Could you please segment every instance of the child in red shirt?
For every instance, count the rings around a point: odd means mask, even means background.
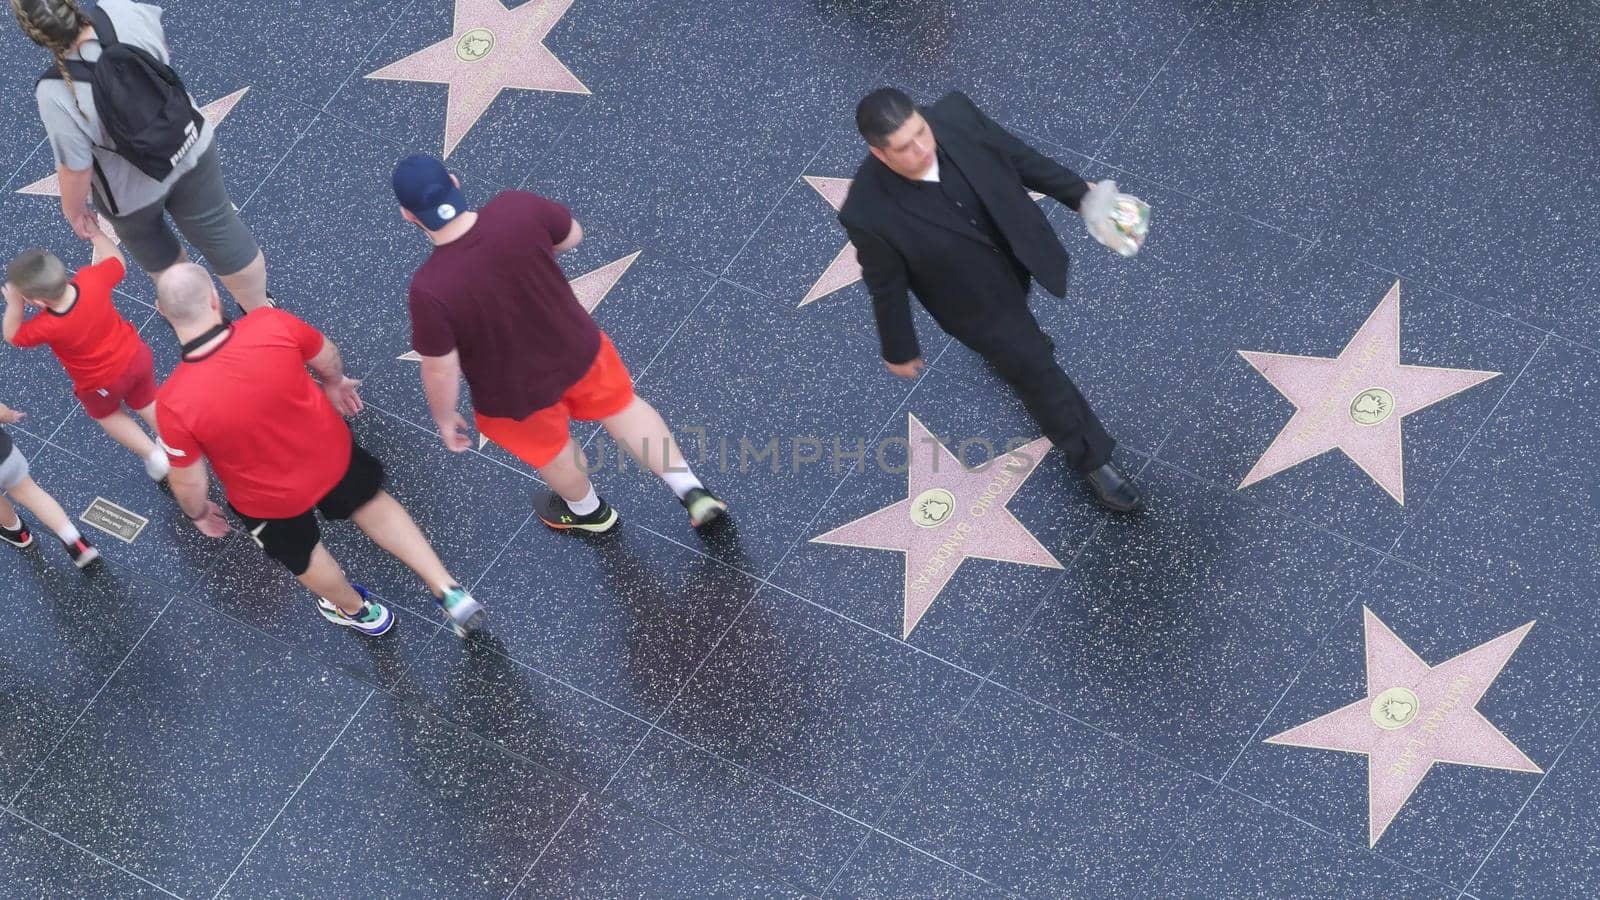
[[[169,472],[167,456],[123,408],[125,403],[155,431],[154,405],[156,385],[151,351],[113,304],[112,291],[125,275],[124,258],[114,243],[96,228],[91,238],[98,261],[70,276],[57,256],[42,250],[29,250],[12,261],[7,270],[3,337],[17,348],[48,344],[73,382],[75,393],[85,409],[113,439],[140,457],[149,478],[160,482]],[[42,311],[24,321],[27,304],[39,307]]]

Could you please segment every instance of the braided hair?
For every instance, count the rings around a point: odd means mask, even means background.
[[[74,82],[68,70],[66,54],[74,48],[83,29],[89,22],[80,10],[75,0],[11,0],[11,5],[22,30],[32,41],[52,53],[58,70],[76,106],[78,102]]]

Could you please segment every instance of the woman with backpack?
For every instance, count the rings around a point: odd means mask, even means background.
[[[10,0],[24,34],[54,55],[54,65],[39,78],[35,95],[57,166],[63,213],[80,238],[90,237],[94,214],[87,204],[92,191],[95,205],[113,225],[126,250],[153,279],[172,266],[187,260],[166,216],[205,259],[245,312],[270,303],[263,255],[226,194],[211,125],[201,114],[170,64],[159,7],[127,0],[101,0],[90,14],[81,10],[75,0]]]

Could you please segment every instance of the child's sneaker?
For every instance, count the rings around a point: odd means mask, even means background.
[[[393,625],[392,613],[384,605],[370,599],[368,591],[362,585],[351,583],[353,587],[363,600],[362,610],[353,615],[345,613],[332,603],[321,597],[317,597],[317,606],[319,611],[326,620],[334,624],[351,628],[365,635],[374,637],[384,635]]]
[[[484,612],[482,605],[471,596],[465,589],[458,585],[451,585],[440,598],[434,599],[446,616],[447,623],[457,637],[465,638],[482,627]]]
[[[724,516],[728,508],[727,504],[703,487],[696,487],[689,490],[680,501],[689,513],[692,527],[699,528]]]
[[[82,569],[100,558],[98,550],[91,545],[86,538],[81,536],[73,542],[63,542],[74,564],[78,569]]]
[[[19,516],[16,528],[6,528],[0,525],[0,539],[18,548],[26,548],[33,545],[33,537]]]
[[[620,522],[620,515],[601,497],[598,508],[587,515],[579,515],[573,512],[562,497],[547,490],[542,497],[537,512],[538,517],[547,527],[557,530],[578,530],[593,533],[602,533],[610,531]]]
[[[167,478],[170,472],[170,464],[164,452],[160,452],[159,455],[148,457],[143,462],[145,472],[151,480],[158,483]]]

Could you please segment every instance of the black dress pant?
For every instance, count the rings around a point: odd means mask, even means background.
[[[1088,473],[1110,462],[1115,443],[1076,386],[1056,361],[1053,342],[1039,327],[1031,312],[1006,317],[980,334],[956,335],[957,339],[984,358],[1023,403],[1041,430],[1064,455],[1070,467],[1080,474]]]

